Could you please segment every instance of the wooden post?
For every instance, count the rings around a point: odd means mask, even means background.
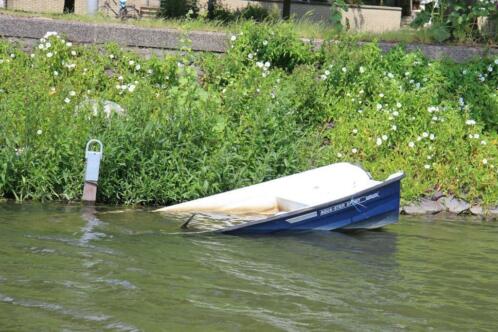
[[[83,191],[83,195],[82,200],[85,202],[90,202],[94,203],[96,201],[97,187],[97,183],[89,182],[85,181]]]

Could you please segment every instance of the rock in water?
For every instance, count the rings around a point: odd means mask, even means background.
[[[488,215],[493,219],[498,219],[498,206],[495,207],[488,210]]]
[[[412,215],[435,214],[436,214],[440,212],[444,209],[442,205],[438,202],[426,199],[424,199],[418,203],[414,203],[404,207],[403,210],[405,214]]]
[[[481,216],[485,213],[484,212],[483,208],[479,205],[475,205],[470,208],[470,212],[474,215]]]
[[[449,212],[456,214],[460,214],[470,209],[471,205],[465,201],[463,200],[452,197],[442,197],[438,202],[442,204]]]

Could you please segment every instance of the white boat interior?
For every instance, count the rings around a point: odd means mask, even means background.
[[[382,182],[373,180],[367,172],[360,167],[349,163],[337,163],[254,185],[166,207],[156,210],[160,212],[198,212],[219,213],[237,215],[273,215],[292,211],[321,204],[352,195],[358,192],[376,186]],[[398,175],[397,173],[390,176],[389,179]]]

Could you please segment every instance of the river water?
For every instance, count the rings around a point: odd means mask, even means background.
[[[97,207],[96,212],[89,208],[54,204],[25,204],[1,203],[0,208],[0,331],[7,331],[281,331],[397,331],[401,330],[468,331],[498,331],[498,223],[459,221],[403,219],[381,231],[346,234],[329,232],[279,236],[240,237],[179,232],[180,220],[143,210],[114,211],[115,208]]]

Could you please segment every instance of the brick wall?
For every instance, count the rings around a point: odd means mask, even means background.
[[[7,8],[11,9],[27,11],[38,12],[43,12],[62,13],[64,8],[64,0],[7,0]]]

